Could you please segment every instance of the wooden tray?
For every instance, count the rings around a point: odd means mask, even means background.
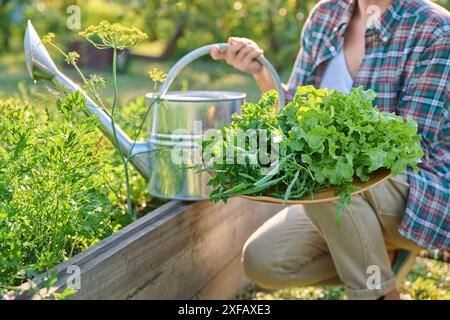
[[[307,204],[327,202],[338,200],[341,196],[335,196],[336,187],[329,187],[331,188],[324,189],[315,193],[313,199],[311,199],[310,195],[306,196],[302,199],[296,200],[289,200],[285,201],[281,199],[271,197],[259,196],[249,196],[243,195],[238,197],[254,201],[271,203],[282,204]],[[390,170],[384,169],[380,169],[369,174],[370,178],[368,182],[361,182],[359,178],[355,178],[354,185],[359,186],[359,189],[350,194],[355,195],[361,193],[385,181],[391,177]]]

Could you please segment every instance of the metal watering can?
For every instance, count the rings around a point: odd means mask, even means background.
[[[161,105],[154,104],[149,115],[149,140],[145,142],[138,142],[132,147],[134,143],[120,128],[116,127],[119,144],[123,151],[127,154],[131,151],[131,160],[133,165],[148,181],[148,190],[151,195],[160,198],[191,201],[208,199],[211,189],[206,185],[210,177],[205,173],[197,173],[191,168],[189,162],[181,165],[174,162],[172,156],[172,148],[185,148],[188,153],[197,147],[202,138],[202,133],[209,129],[220,129],[230,124],[232,114],[239,113],[247,94],[238,92],[204,91],[169,92],[169,87],[181,71],[195,60],[209,53],[213,45],[208,45],[193,51],[178,61],[169,72],[165,83],[161,85],[159,94],[165,102]],[[24,40],[25,59],[27,68],[33,80],[48,80],[71,91],[79,91],[86,97],[87,105],[85,113],[97,115],[100,128],[107,138],[114,142],[113,130],[110,116],[87,95],[84,90],[61,72],[57,68],[29,20]],[[267,68],[272,76],[278,90],[280,106],[284,104],[284,93],[279,76],[274,68],[266,58],[260,57],[259,62]],[[148,105],[152,101],[153,92],[146,95]],[[229,44],[218,44],[224,50]],[[197,128],[200,123],[202,128]]]

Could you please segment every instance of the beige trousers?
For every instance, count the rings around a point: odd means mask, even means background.
[[[349,299],[377,299],[396,288],[396,280],[391,268],[387,250],[400,248],[415,252],[421,249],[399,234],[397,229],[404,211],[409,187],[406,175],[399,175],[359,195],[353,196],[341,219],[341,227],[337,227],[335,218],[337,201],[311,205],[295,205],[286,208],[270,219],[255,232],[245,244],[242,257],[244,269],[249,279],[264,288],[271,289],[316,285],[330,285],[342,283],[346,285]],[[378,273],[380,281],[376,288],[368,285],[369,276],[374,272],[374,267]]]

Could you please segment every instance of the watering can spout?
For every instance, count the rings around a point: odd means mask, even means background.
[[[83,89],[59,71],[38,35],[30,20],[28,22],[24,40],[25,61],[27,69],[30,75],[33,80],[48,80],[72,92],[79,91],[85,96],[87,106],[84,110],[87,115],[97,115],[100,128],[110,141],[115,141],[113,126],[110,115],[102,108],[97,105],[86,93]],[[147,179],[150,171],[148,162],[146,156],[151,149],[150,144],[146,142],[133,142],[120,128],[116,126],[116,133],[118,144],[122,151],[126,154],[130,154],[130,159],[137,170]]]
[[[58,70],[38,35],[30,20],[28,20],[27,27],[25,34],[24,40],[25,60],[27,69],[32,79],[37,80],[43,79],[50,80],[58,75]]]

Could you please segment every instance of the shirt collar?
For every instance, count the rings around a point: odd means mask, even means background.
[[[406,6],[411,0],[394,0],[392,4],[388,7],[378,20],[373,20],[372,25],[367,29],[373,29],[379,32],[383,42],[387,42],[390,38],[395,28],[395,27],[402,17],[404,10]],[[357,0],[341,0],[338,4],[342,7],[343,11],[339,18],[335,29],[343,34],[351,18]]]
[[[382,15],[380,19],[380,26],[379,31],[380,29],[381,37],[382,41],[387,42],[390,38],[396,26],[401,19],[406,5],[408,4],[409,0],[394,0],[393,2]]]

